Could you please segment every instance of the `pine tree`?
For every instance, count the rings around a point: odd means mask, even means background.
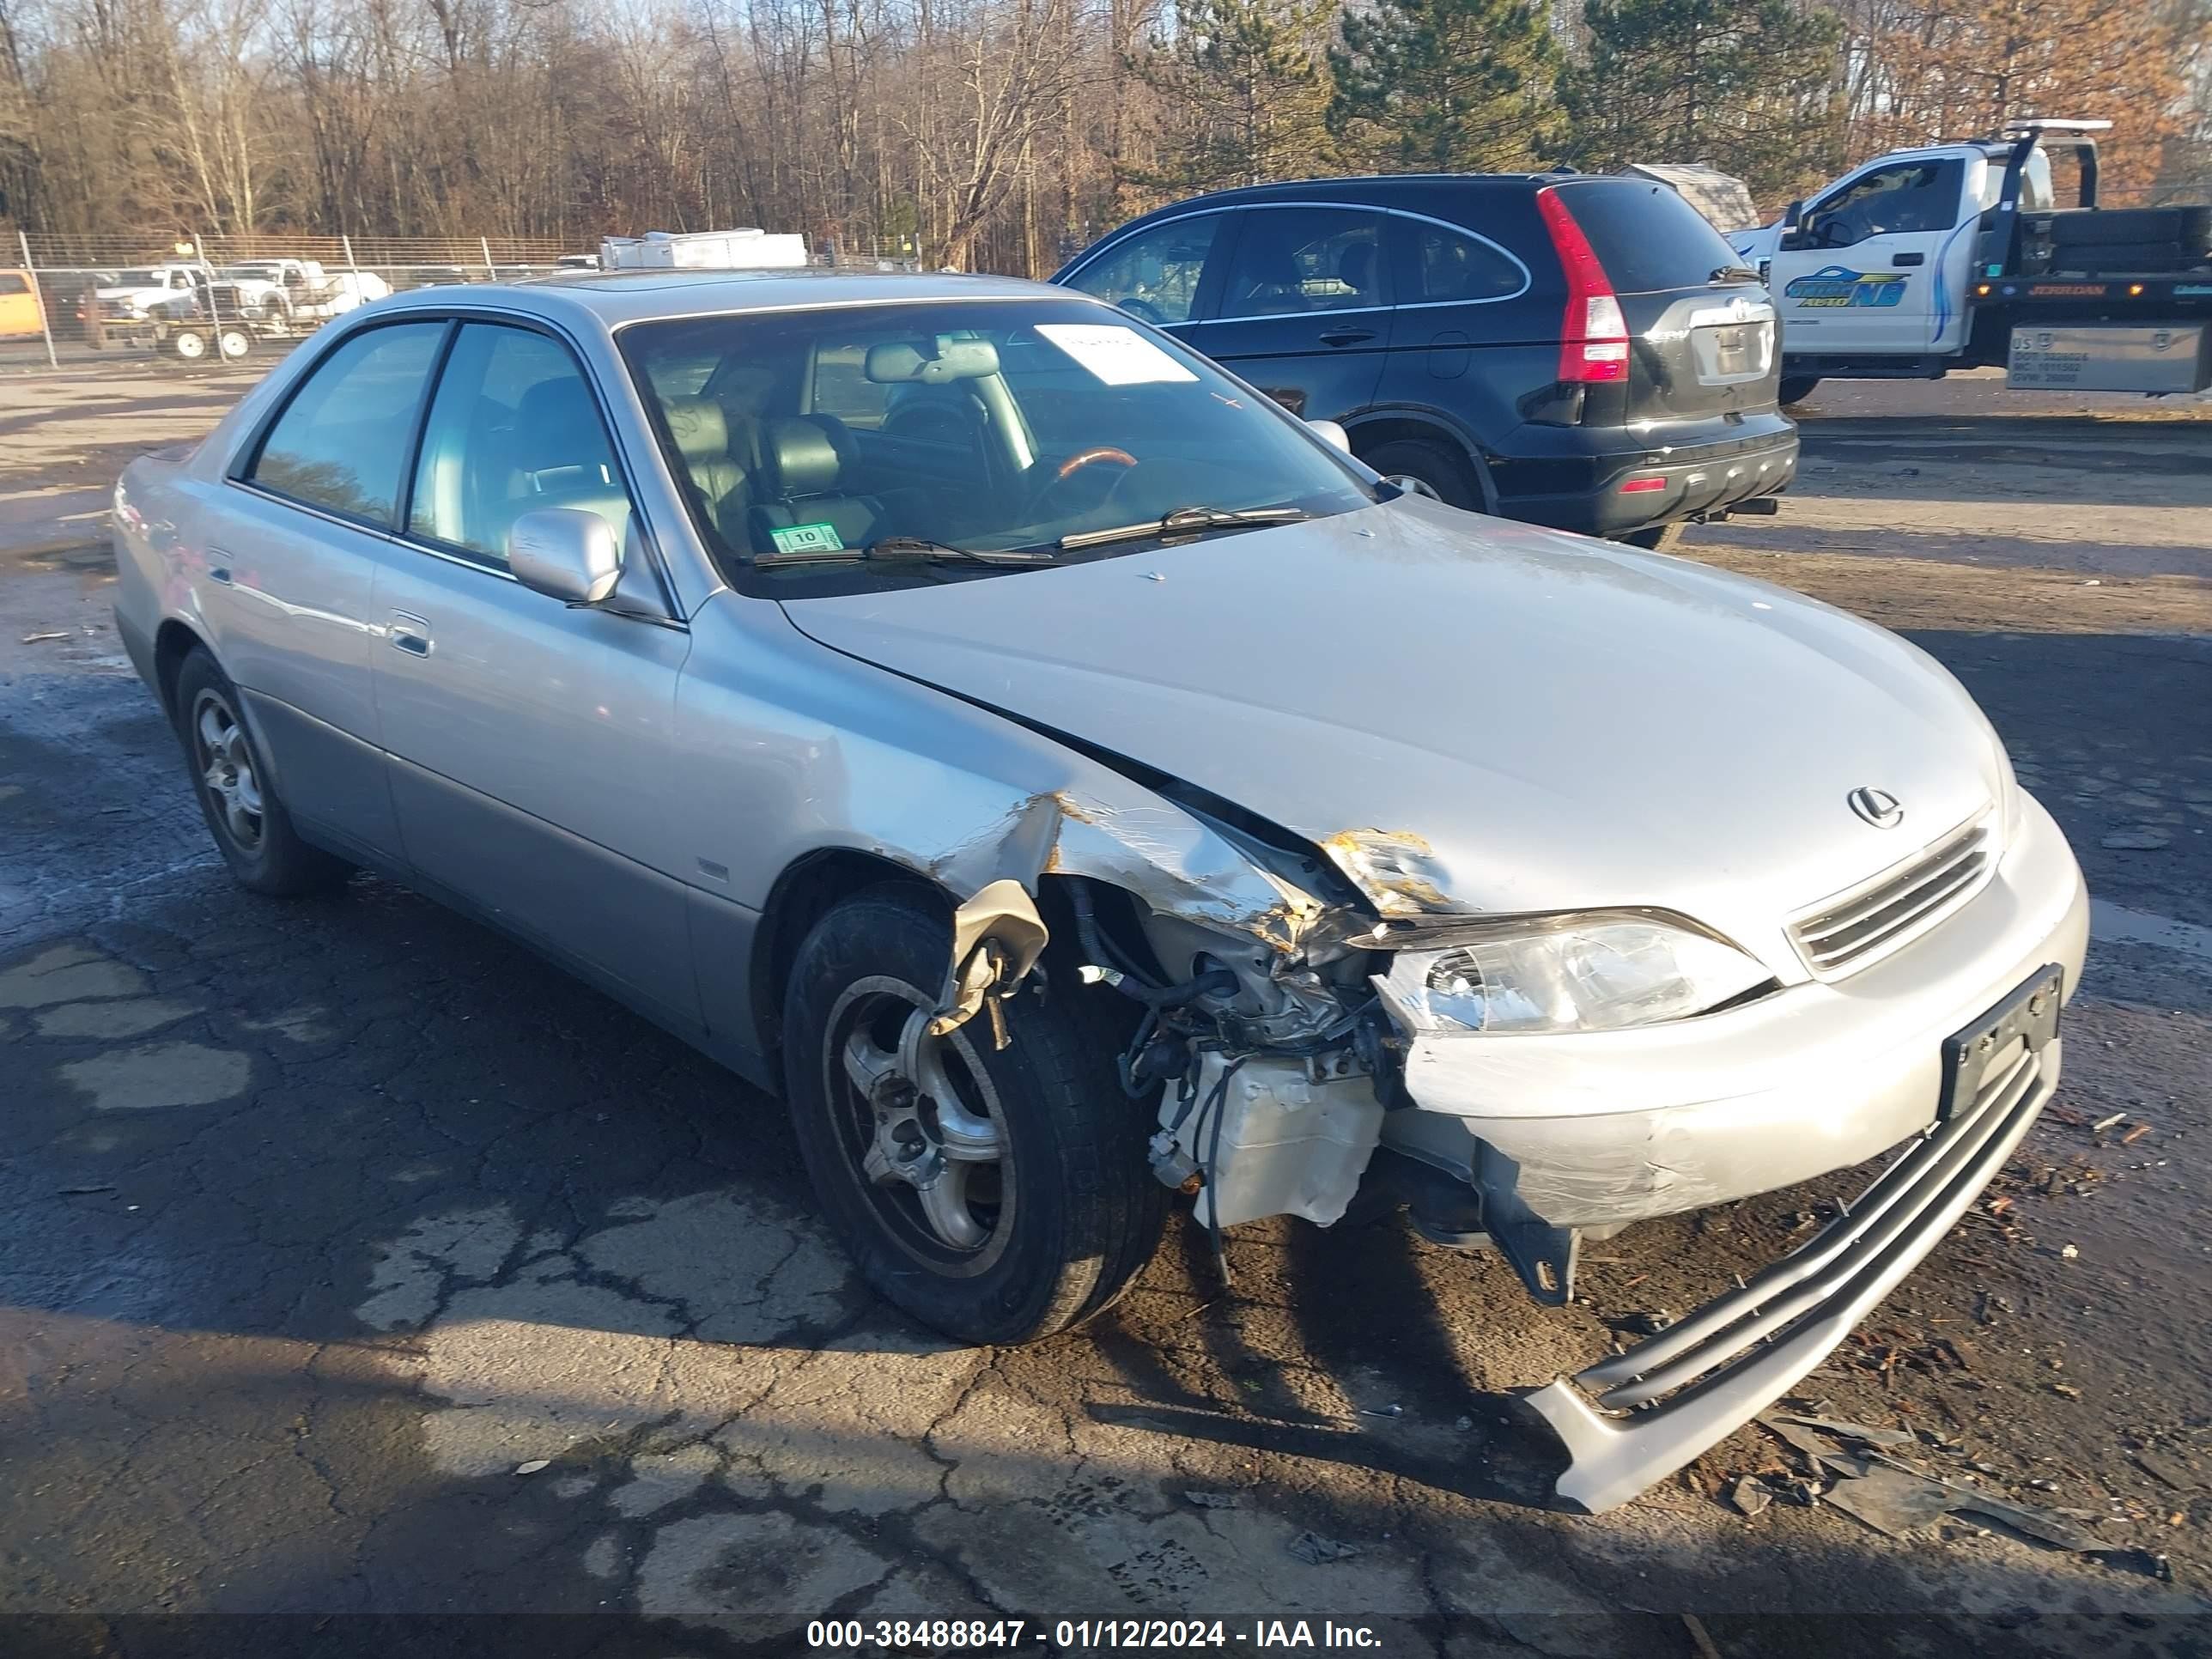
[[[1159,95],[1166,109],[1155,165],[1124,167],[1122,177],[1143,186],[1179,196],[1325,171],[1328,145],[1322,117],[1328,93],[1320,70],[1321,44],[1335,9],[1335,0],[1186,0],[1177,8],[1171,34],[1152,40],[1149,52],[1131,64],[1136,75]]]
[[[1459,171],[1514,170],[1548,163],[1559,131],[1551,95],[1559,54],[1540,11],[1522,0],[1378,0],[1371,10],[1347,9],[1341,21],[1340,43],[1328,54],[1335,89],[1328,111],[1328,125],[1350,152],[1379,168]]]
[[[1587,58],[1561,73],[1559,98],[1571,125],[1567,158],[1587,169],[1607,170],[1629,161],[1705,162],[1743,179],[1760,202],[1784,198],[1805,185],[1826,177],[1841,158],[1840,20],[1826,8],[1780,0],[1590,0],[1584,16],[1589,39]]]

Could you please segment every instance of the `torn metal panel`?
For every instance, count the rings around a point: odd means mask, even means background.
[[[988,994],[1008,995],[1032,969],[1048,940],[1048,933],[1029,894],[1014,880],[1003,878],[987,884],[956,909],[947,982],[927,1027],[930,1036],[941,1036],[957,1028],[981,1008]],[[1004,1021],[994,1005],[992,1022],[997,1048],[1008,1046]]]
[[[1467,912],[1472,908],[1449,897],[1444,884],[1449,876],[1427,838],[1412,831],[1370,829],[1349,829],[1324,839],[1322,848],[1387,917]]]

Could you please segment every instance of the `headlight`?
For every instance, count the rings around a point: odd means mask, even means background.
[[[1684,921],[1634,912],[1589,912],[1453,925],[1434,949],[1401,950],[1375,986],[1406,1024],[1418,1029],[1499,1036],[1614,1030],[1666,1022],[1705,1012],[1771,981],[1770,971],[1747,952]]]

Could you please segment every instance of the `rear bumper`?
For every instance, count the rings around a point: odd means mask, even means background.
[[[1793,480],[1798,459],[1799,438],[1794,428],[1761,442],[1644,448],[1589,457],[1585,483],[1571,491],[1502,496],[1499,509],[1504,515],[1586,534],[1608,536],[1722,509],[1753,498],[1779,494]],[[1632,480],[1658,479],[1658,487],[1624,492],[1621,486]]]

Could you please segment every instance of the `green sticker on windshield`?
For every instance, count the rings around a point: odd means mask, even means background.
[[[771,537],[775,550],[781,553],[842,550],[844,546],[834,525],[825,521],[773,529]]]

